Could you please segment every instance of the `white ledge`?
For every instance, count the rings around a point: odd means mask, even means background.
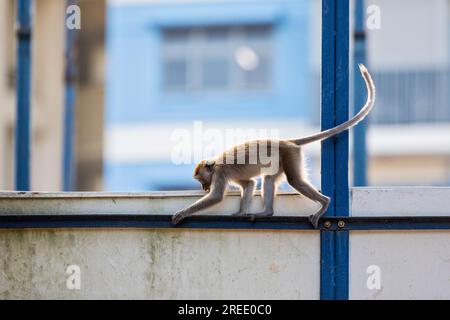
[[[351,215],[354,216],[450,216],[450,187],[407,187],[370,187],[352,188],[350,201],[351,207]]]
[[[195,201],[206,193],[199,191],[168,191],[128,193],[94,192],[16,192],[0,191],[0,214],[53,214],[57,215],[72,214],[171,214]],[[351,216],[450,216],[450,187],[360,187],[351,189],[350,200]],[[307,216],[317,211],[320,205],[294,192],[280,192],[274,201],[275,216]],[[239,205],[239,191],[229,191],[223,202],[200,213],[228,215],[237,212]],[[259,192],[257,192],[251,207],[251,212],[261,211],[262,203]]]
[[[187,190],[185,191],[158,191],[136,192],[51,192],[41,191],[37,192],[33,191],[0,191],[0,199],[11,198],[48,198],[46,199],[55,198],[66,198],[71,199],[76,198],[80,199],[89,198],[97,198],[101,199],[112,198],[162,198],[185,197],[199,197],[205,195],[205,192],[200,190]],[[279,191],[277,195],[298,195],[298,193],[291,191]],[[233,190],[229,190],[226,194],[228,196],[238,196],[241,192]],[[259,197],[260,192],[256,190],[255,195]]]
[[[206,194],[201,191],[165,191],[160,192],[119,193],[89,192],[0,192],[0,214],[53,214],[57,215],[68,214],[167,214],[172,214],[178,210],[184,208]],[[319,209],[319,205],[295,192],[280,192],[274,203],[275,215],[303,216],[312,214]],[[237,212],[239,207],[240,193],[236,191],[229,191],[221,203],[203,211],[203,213],[221,214],[225,215]],[[259,192],[257,192],[252,203],[251,212],[257,212],[262,210],[262,200]]]

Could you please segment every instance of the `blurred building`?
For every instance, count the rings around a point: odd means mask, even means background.
[[[194,120],[202,120],[204,126],[222,129],[256,127],[279,128],[281,137],[302,135],[318,129],[319,117],[320,1],[309,0],[261,1],[129,1],[109,1],[108,38],[108,72],[106,98],[105,157],[105,189],[112,190],[172,189],[196,186],[191,179],[192,165],[174,165],[169,158],[175,143],[169,139],[176,128],[192,129]],[[368,30],[368,57],[378,90],[377,105],[371,117],[371,126],[368,134],[369,158],[369,182],[373,185],[425,184],[436,185],[450,185],[450,112],[448,88],[449,42],[449,1],[445,0],[379,0],[366,2],[380,9],[381,29]],[[310,152],[311,175],[315,183],[319,182],[319,149],[316,145]],[[256,55],[258,63],[248,68],[245,59]]]
[[[105,38],[106,16],[106,0],[77,0],[81,10],[81,30],[76,31],[78,82],[75,112],[75,153],[74,160],[75,184],[74,189],[81,191],[103,191],[103,174],[104,122],[105,88]]]
[[[14,27],[13,0],[0,2],[0,97],[1,101],[0,110],[0,189],[13,189],[13,148],[14,126],[13,126],[15,115],[14,100],[15,102],[14,91],[14,63],[15,59],[14,40]]]
[[[178,128],[190,131],[192,145],[201,141],[193,139],[194,121],[200,120],[204,129],[213,128],[223,130],[230,128],[280,129],[280,136],[295,136],[303,131],[302,126],[308,124],[312,118],[312,93],[317,91],[318,79],[313,84],[310,64],[311,52],[310,48],[311,1],[109,1],[107,33],[108,71],[106,91],[105,156],[105,188],[109,190],[132,190],[198,188],[191,176],[195,163],[175,165],[170,158],[175,145],[171,138]]]
[[[75,190],[133,190],[198,188],[191,177],[194,164],[175,165],[171,158],[175,146],[174,133],[182,129],[187,130],[189,143],[194,144],[195,120],[201,120],[201,129],[279,129],[279,137],[293,137],[311,133],[319,129],[320,113],[320,0],[249,0],[245,1],[205,0],[80,0],[82,27],[76,32],[77,54],[77,94],[75,118]],[[368,131],[369,163],[369,185],[450,185],[450,131],[449,60],[450,0],[367,0],[366,5],[375,5],[380,9],[381,29],[368,30],[368,59],[378,88],[377,102]],[[66,1],[40,0],[34,2],[32,113],[32,190],[62,190],[63,173],[65,65],[64,56],[66,33],[64,25]],[[14,189],[15,63],[15,0],[0,1],[0,189]],[[320,184],[320,145],[314,144],[308,150],[311,178],[315,184]]]
[[[32,57],[32,94],[31,118],[32,126],[31,135],[32,139],[31,154],[31,190],[62,190],[63,181],[64,107],[66,79],[65,75],[66,15],[66,1],[46,0],[34,1],[33,12]],[[75,120],[76,128],[74,133],[75,153],[76,189],[97,190],[102,189],[103,119],[103,88],[105,0],[79,0],[78,4],[81,8],[81,30],[76,31],[78,72],[77,81],[77,94]],[[14,152],[15,118],[15,73],[16,67],[15,0],[2,0],[0,4],[0,176],[0,189],[14,189]]]
[[[377,86],[377,103],[372,116],[368,139],[370,157],[369,166],[369,181],[373,185],[450,185],[450,80],[449,76],[450,46],[450,2],[446,0],[394,0],[370,0],[366,4],[379,6],[381,17],[381,29],[368,31],[368,47],[369,63],[374,73]]]
[[[64,93],[64,36],[65,32],[64,23],[65,5],[63,1],[44,0],[35,2],[34,13],[32,59],[32,91],[31,95],[32,105],[32,144],[31,148],[32,156],[30,165],[31,173],[31,187],[36,190],[60,190],[62,175],[62,128]],[[7,0],[0,2],[0,95],[1,99],[0,130],[0,189],[14,189],[14,151],[15,117],[15,69],[16,54],[15,43],[15,1]]]

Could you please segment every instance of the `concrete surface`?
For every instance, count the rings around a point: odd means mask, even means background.
[[[2,229],[0,233],[0,299],[51,299],[55,298],[70,299],[140,299],[318,299],[320,276],[320,236],[318,231],[292,231],[129,229]],[[351,231],[350,236],[350,298],[355,299],[446,299],[450,298],[450,231]],[[87,193],[20,193],[0,192],[0,214],[40,214],[141,213],[165,214],[170,213],[198,199],[202,192],[164,192],[129,194]],[[406,188],[354,188],[351,192],[351,214],[355,216],[404,215],[449,215],[450,188]],[[282,193],[275,203],[276,215],[308,215],[318,207],[310,201],[293,193]],[[237,209],[239,199],[237,193],[231,193],[223,203],[212,208],[208,213],[229,214]],[[80,290],[69,290],[66,279],[73,277],[65,271],[73,264],[80,268]],[[367,288],[367,267],[376,265],[380,271],[380,289]],[[257,211],[261,200],[257,196],[252,209]]]

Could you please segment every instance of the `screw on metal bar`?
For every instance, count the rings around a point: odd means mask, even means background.
[[[340,228],[344,228],[345,226],[345,222],[343,220],[339,220],[338,223],[338,227]]]
[[[327,229],[329,229],[331,226],[331,222],[329,221],[325,221],[324,223],[324,227]]]

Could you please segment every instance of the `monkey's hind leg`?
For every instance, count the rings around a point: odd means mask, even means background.
[[[318,222],[320,218],[327,210],[330,203],[330,198],[322,194],[317,190],[308,182],[300,178],[288,179],[289,184],[299,192],[310,199],[317,202],[321,203],[321,208],[314,214],[309,216],[309,220],[314,227],[314,228],[318,228]]]
[[[322,194],[312,185],[306,180],[302,177],[301,170],[298,166],[292,165],[293,160],[292,158],[292,163],[286,162],[288,163],[284,164],[286,178],[288,183],[295,189],[300,193],[312,200],[321,204],[321,208],[314,214],[309,217],[311,223],[316,229],[318,226],[318,222],[321,216],[325,213],[328,208],[330,202],[330,198]]]

